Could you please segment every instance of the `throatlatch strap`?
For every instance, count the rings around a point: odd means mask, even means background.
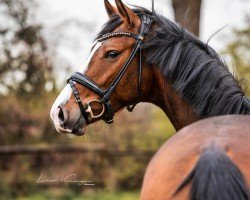
[[[139,57],[138,72],[138,80],[137,93],[138,93],[136,102],[134,104],[130,105],[127,106],[127,110],[130,112],[132,112],[136,106],[140,101],[141,94],[141,90],[142,74],[142,55],[141,48],[139,48]]]

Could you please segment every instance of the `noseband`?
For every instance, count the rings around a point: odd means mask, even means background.
[[[141,49],[140,47],[146,35],[148,34],[152,21],[148,16],[144,15],[142,16],[140,33],[139,35],[129,32],[123,32],[121,31],[104,34],[102,37],[97,40],[97,42],[101,42],[114,37],[124,37],[122,36],[134,38],[136,42],[131,53],[120,71],[116,77],[107,89],[103,89],[91,79],[83,74],[79,72],[75,72],[67,81],[70,85],[72,89],[76,102],[77,102],[81,112],[87,123],[89,122],[88,116],[90,115],[93,119],[98,118],[102,118],[107,123],[112,123],[113,121],[114,112],[110,102],[110,95],[111,95],[121,79],[138,51],[139,51],[138,79],[138,87],[137,91],[138,93],[137,102],[133,105],[128,106],[127,109],[131,112],[139,101],[141,91],[142,62]],[[87,108],[84,107],[82,100],[76,87],[75,82],[89,89],[100,96],[102,100],[92,100],[87,103]],[[91,105],[95,103],[98,103],[102,105],[102,111],[99,115],[94,115]]]

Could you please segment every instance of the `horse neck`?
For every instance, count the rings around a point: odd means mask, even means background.
[[[152,83],[148,97],[145,100],[153,103],[162,108],[169,118],[177,130],[199,119],[218,115],[237,114],[250,114],[250,100],[244,96],[242,90],[237,82],[214,50],[196,38],[170,22],[166,20],[165,29],[163,24],[162,32],[158,31],[155,36],[149,42],[144,44],[144,49],[148,49],[146,55],[148,68],[151,68],[152,72],[150,74]],[[149,80],[146,85],[150,84]]]
[[[161,108],[167,116],[177,131],[186,126],[198,120],[199,119],[197,115],[192,108],[186,101],[182,99],[178,93],[173,89],[172,85],[167,82],[166,81],[159,69],[159,68],[155,67],[157,68],[150,68],[153,70],[149,73],[151,81],[150,79],[151,86],[149,91],[147,92],[151,95],[148,95],[144,100],[145,102],[149,102],[154,104]]]
[[[244,97],[244,94],[242,93],[242,99],[241,97],[237,103],[237,100],[230,110],[226,107],[229,105],[224,105],[225,111],[222,109],[215,112],[215,109],[211,109],[211,113],[207,113],[203,115],[198,113],[195,107],[193,106],[179,94],[174,87],[171,82],[168,82],[159,67],[151,67],[152,71],[149,73],[151,77],[147,80],[151,85],[147,96],[144,100],[145,102],[149,102],[154,104],[161,108],[165,113],[177,131],[186,126],[200,119],[212,116],[222,115],[229,114],[249,114],[250,108],[250,100]],[[228,86],[229,85],[225,84],[225,90],[224,94],[219,98],[228,98],[228,102],[235,101],[235,96],[233,95],[229,97],[227,91]],[[203,107],[208,107],[212,103],[213,99],[212,97],[209,101],[201,102],[203,105]],[[239,93],[242,91],[240,90],[236,92],[237,97],[238,99]],[[200,90],[197,90],[198,95]],[[194,91],[196,88],[193,88]]]

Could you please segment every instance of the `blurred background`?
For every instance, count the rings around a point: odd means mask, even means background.
[[[89,128],[87,134],[82,137],[73,137],[56,133],[49,118],[49,111],[51,106],[70,74],[78,69],[84,62],[89,52],[93,40],[103,24],[108,21],[102,0],[0,0],[0,199],[71,199],[100,200],[111,199],[129,200],[138,199],[139,191],[147,164],[152,156],[157,150],[175,131],[171,124],[162,111],[153,105],[143,104],[137,106],[133,114],[123,111],[116,115],[114,124],[108,125],[100,122]],[[212,36],[209,44],[218,51],[242,85],[248,96],[250,95],[249,81],[250,75],[250,0],[219,0],[215,1],[203,0],[155,0],[156,11],[184,26],[205,42]],[[77,180],[92,181],[93,185],[80,185],[75,182],[57,181],[71,174],[76,176]],[[126,0],[125,3],[151,8],[151,0]]]

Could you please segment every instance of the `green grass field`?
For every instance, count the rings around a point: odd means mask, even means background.
[[[16,199],[19,200],[119,200],[138,200],[139,198],[139,192],[135,191],[131,191],[127,192],[123,191],[115,192],[102,191],[96,192],[98,191],[92,192],[87,192],[77,195],[72,192],[69,191],[65,193],[61,194],[59,193],[61,192],[54,191],[50,191],[48,192],[35,194],[30,196],[20,197]]]

